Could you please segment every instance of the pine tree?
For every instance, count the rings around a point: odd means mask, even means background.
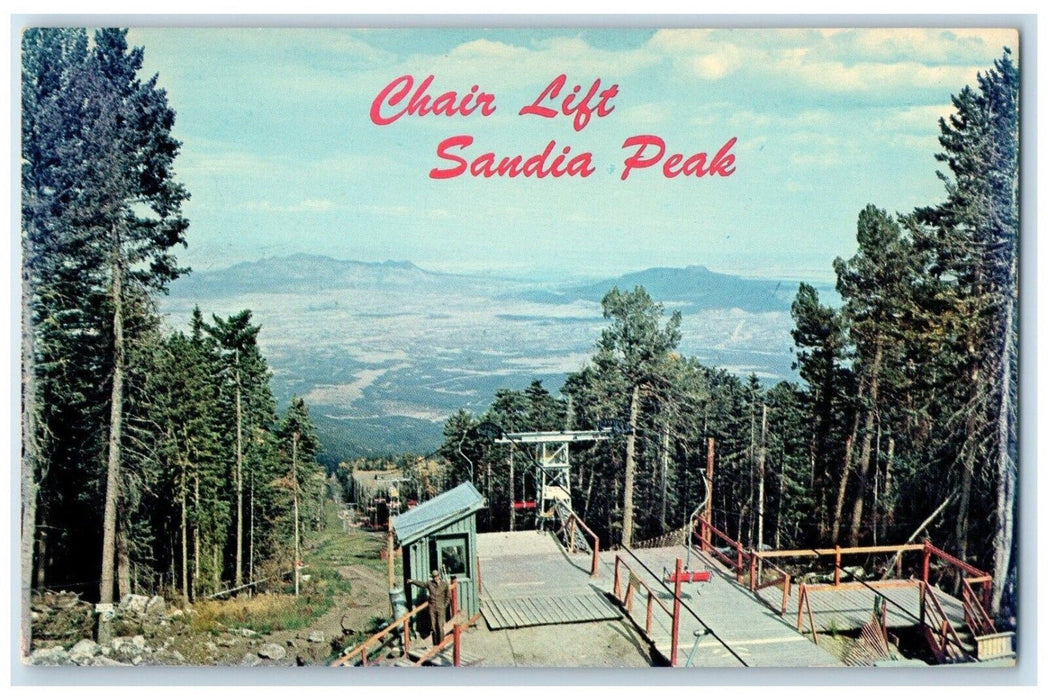
[[[80,365],[81,382],[72,384],[74,391],[53,391],[49,412],[88,398],[75,392],[76,386],[108,386],[107,398],[90,404],[107,407],[109,416],[102,419],[107,437],[103,453],[105,478],[102,537],[100,603],[112,604],[123,455],[127,362],[136,330],[151,328],[151,321],[133,316],[152,313],[149,295],[159,292],[180,272],[169,249],[184,242],[186,223],[179,211],[188,194],[174,181],[171,168],[180,144],[169,136],[174,116],[155,77],[143,83],[137,76],[142,64],[142,49],[128,49],[124,30],[99,29],[90,48],[80,30],[39,29],[25,32],[23,44],[24,145],[23,149],[24,231],[30,246],[26,275],[42,280],[44,271],[54,271],[43,288],[31,282],[26,291],[39,302],[32,338],[50,337],[50,343],[32,353]],[[64,427],[61,441],[78,444]],[[79,421],[96,425],[92,412]]]
[[[675,311],[663,325],[663,306],[653,301],[643,287],[637,287],[631,292],[621,292],[615,287],[602,299],[603,317],[612,321],[612,325],[602,332],[594,362],[599,372],[621,375],[629,396],[628,417],[630,432],[627,438],[625,468],[623,479],[623,510],[621,542],[627,547],[632,543],[634,526],[634,487],[636,467],[636,437],[640,415],[642,394],[665,382],[666,364],[680,340],[681,313]]]
[[[837,289],[844,301],[843,312],[850,340],[855,349],[854,371],[858,390],[855,429],[859,428],[859,415],[863,416],[861,431],[853,430],[850,440],[852,445],[862,437],[855,468],[857,478],[849,529],[849,544],[858,546],[871,473],[874,438],[878,423],[883,417],[882,379],[898,363],[899,327],[910,303],[908,299],[914,284],[909,244],[897,222],[885,212],[869,205],[859,215],[857,227],[858,252],[850,260],[835,259],[834,266],[837,276]],[[845,477],[852,471],[852,464],[847,464]],[[835,526],[833,540],[838,539]]]
[[[1016,473],[1017,367],[1018,209],[1019,73],[1007,48],[992,70],[978,76],[977,88],[966,87],[952,99],[956,114],[940,122],[942,152],[937,157],[950,171],[938,173],[946,188],[946,201],[937,206],[918,210],[910,222],[916,244],[928,253],[925,273],[934,282],[930,286],[935,293],[925,307],[925,314],[944,316],[955,323],[939,325],[945,351],[939,358],[953,363],[948,375],[955,377],[958,404],[950,417],[951,433],[958,446],[955,459],[961,481],[954,536],[957,552],[963,559],[968,553],[974,506],[988,506],[993,512],[993,608],[998,609],[1005,582],[1014,564],[1011,560]],[[997,497],[978,503],[979,464],[993,464],[992,488]]]
[[[248,517],[253,513],[256,488],[264,488],[269,478],[253,479],[255,471],[272,462],[271,447],[267,442],[268,431],[275,421],[275,405],[269,386],[269,373],[267,365],[258,348],[258,333],[262,327],[251,324],[251,310],[244,310],[225,319],[213,315],[214,325],[206,325],[206,330],[216,343],[221,357],[222,399],[233,443],[227,453],[231,453],[232,479],[234,491],[234,586],[243,585],[245,513],[244,488],[247,479],[250,499]],[[249,569],[254,562],[253,549],[254,539],[249,531],[248,561]]]

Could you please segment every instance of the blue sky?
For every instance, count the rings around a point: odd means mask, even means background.
[[[132,29],[130,41],[145,48],[145,71],[158,74],[177,113],[175,135],[184,142],[176,171],[193,195],[184,212],[192,221],[182,261],[199,270],[221,268],[238,261],[307,252],[367,261],[410,260],[430,270],[605,277],[648,267],[699,264],[727,273],[819,281],[831,279],[833,257],[853,254],[856,217],[867,202],[896,213],[941,200],[944,189],[936,177],[937,119],[950,113],[950,98],[1001,55],[1003,45],[1017,50],[1017,32],[1004,29],[565,29],[148,29]],[[436,156],[439,142],[461,133],[475,138],[463,156],[537,154],[552,140],[572,153],[591,152],[595,173],[588,178],[428,178],[430,169],[452,165]],[[494,115],[406,117],[379,127],[368,118],[372,102],[383,87],[401,75],[434,76],[431,94],[478,89],[496,95]],[[659,167],[635,172],[622,182],[623,140],[638,133],[659,135],[672,153],[714,152],[734,136],[735,172],[728,178],[664,178]],[[569,116],[549,119],[518,115],[561,72],[571,85],[618,85],[613,112],[576,132]]]

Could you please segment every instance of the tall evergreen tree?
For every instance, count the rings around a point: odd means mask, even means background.
[[[222,398],[226,407],[227,422],[234,437],[231,452],[232,480],[234,491],[234,586],[242,586],[244,570],[244,535],[245,527],[244,486],[247,479],[253,507],[255,482],[247,472],[253,468],[248,459],[253,455],[258,456],[257,465],[269,462],[269,449],[265,442],[265,434],[275,421],[275,405],[269,386],[269,370],[259,350],[257,338],[261,327],[251,324],[251,310],[244,310],[225,319],[213,316],[214,324],[207,326],[207,330],[217,344],[222,362]],[[252,559],[249,551],[249,566]]]
[[[613,322],[602,333],[597,345],[598,351],[593,360],[599,372],[619,374],[628,394],[628,420],[630,431],[627,437],[625,469],[623,477],[623,508],[621,542],[628,547],[632,543],[634,524],[634,487],[636,467],[636,439],[641,407],[641,395],[666,382],[667,366],[671,353],[680,341],[680,312],[673,312],[663,324],[663,306],[653,300],[643,287],[637,287],[631,292],[621,292],[615,287],[602,299],[603,316]]]
[[[1014,565],[1011,561],[1016,483],[1017,359],[1018,224],[1019,72],[1007,48],[991,70],[978,76],[977,88],[965,87],[953,100],[955,115],[940,121],[942,151],[937,157],[949,170],[938,174],[946,186],[946,200],[938,206],[918,210],[911,222],[916,244],[929,252],[926,274],[935,281],[933,304],[926,305],[927,313],[946,314],[958,322],[945,328],[943,360],[953,362],[952,375],[958,378],[958,404],[950,422],[952,435],[958,446],[955,461],[959,472],[960,490],[954,535],[957,552],[963,559],[968,553],[974,506],[993,512],[994,609],[998,608],[1005,581]],[[977,502],[978,465],[994,464],[991,480],[995,498]]]
[[[900,325],[908,312],[909,298],[914,284],[909,243],[897,222],[885,212],[869,205],[859,215],[857,227],[858,252],[850,260],[836,259],[834,265],[837,276],[837,289],[844,301],[843,312],[851,342],[855,349],[853,368],[857,381],[857,412],[850,444],[861,443],[859,451],[850,450],[857,480],[855,485],[849,532],[849,545],[858,546],[871,473],[874,436],[882,417],[882,387],[884,375],[891,373],[898,362]],[[844,485],[853,465],[848,463],[839,493],[844,494]],[[836,521],[832,540],[837,541]],[[863,416],[860,430],[858,415]]]

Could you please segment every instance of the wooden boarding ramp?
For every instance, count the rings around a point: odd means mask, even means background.
[[[597,582],[590,577],[590,554],[568,554],[550,532],[529,531],[484,533],[476,535],[481,576],[480,610],[491,630],[620,619],[622,613],[610,602]]]
[[[736,582],[733,575],[706,557],[693,553],[690,558],[691,570],[709,570],[710,581],[683,583],[681,593],[682,606],[677,653],[677,666],[704,667],[809,667],[840,666],[844,664],[796,630],[789,620],[777,615]],[[613,576],[616,555],[630,568],[620,565],[621,588],[625,590],[630,576],[634,577],[632,610],[630,616],[639,628],[644,629],[649,622],[645,600],[648,589],[668,608],[673,609],[672,583],[669,590],[662,586],[663,572],[674,571],[676,559],[688,557],[685,548],[680,546],[632,550],[635,559],[621,551],[601,553],[603,568]],[[651,640],[656,651],[668,661],[671,657],[672,618],[656,601],[650,614]],[[708,628],[717,634],[703,634]]]

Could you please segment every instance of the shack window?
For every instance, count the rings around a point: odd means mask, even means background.
[[[448,576],[468,576],[467,566],[468,558],[465,538],[455,538],[438,541],[437,545],[439,566]]]

